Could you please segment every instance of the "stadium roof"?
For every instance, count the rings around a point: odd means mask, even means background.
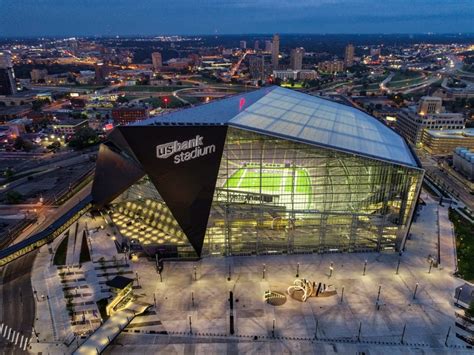
[[[327,147],[354,154],[366,156],[390,162],[418,167],[417,161],[405,140],[395,132],[373,117],[357,109],[307,94],[284,88],[273,86],[247,93],[237,95],[207,104],[166,114],[135,123],[134,125],[197,125],[201,124],[222,125],[227,125],[317,146]]]

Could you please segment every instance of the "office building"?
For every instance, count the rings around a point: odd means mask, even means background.
[[[108,212],[121,235],[147,253],[179,258],[221,255],[241,255],[372,251],[395,251],[403,248],[421,186],[423,173],[415,156],[403,138],[374,118],[357,109],[292,90],[273,86],[211,102],[207,104],[158,116],[130,125],[115,128],[110,134],[108,142],[100,146],[91,195],[97,209],[107,205]]]
[[[411,107],[400,109],[397,115],[396,130],[402,135],[412,144],[416,146],[420,145],[425,130],[457,130],[465,128],[465,117],[460,113],[448,113],[444,112],[441,99],[436,97],[428,97],[426,96],[421,98],[417,107]]]
[[[279,66],[279,52],[280,42],[280,38],[278,34],[276,34],[273,36],[272,47],[272,66],[273,70],[278,70]]]
[[[302,68],[303,59],[304,55],[304,48],[300,47],[301,48],[296,48],[291,50],[290,59],[290,69],[295,70],[301,70]]]
[[[313,80],[317,78],[318,76],[317,72],[313,70],[293,70],[287,69],[289,70],[283,70],[273,71],[273,77],[276,79],[280,79],[284,81],[293,80]]]
[[[246,49],[247,47],[247,42],[243,40],[241,41],[240,42],[240,49]]]
[[[260,50],[260,44],[259,40],[256,40],[254,43],[254,50],[256,51]]]
[[[17,92],[16,88],[16,84],[13,66],[11,59],[11,54],[5,51],[0,53],[0,95],[7,96],[15,94]]]
[[[474,180],[474,152],[465,147],[458,147],[454,150],[453,159],[453,164],[454,168],[467,178],[472,181]]]
[[[344,64],[346,68],[353,66],[354,62],[354,47],[352,44],[348,44],[345,48],[344,60]]]
[[[162,56],[160,52],[153,52],[152,55],[152,59],[153,69],[156,71],[160,71],[163,65],[162,60]]]
[[[470,128],[464,128],[466,129],[444,130],[424,130],[422,140],[422,144],[423,148],[433,155],[441,155],[445,156],[452,155],[454,150],[458,147],[465,147],[474,151],[474,129]]]

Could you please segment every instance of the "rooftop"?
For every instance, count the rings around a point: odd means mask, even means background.
[[[426,133],[434,137],[439,138],[447,138],[462,139],[466,137],[474,137],[474,128],[466,128],[464,129],[442,130],[426,130]]]
[[[207,104],[154,117],[134,124],[137,125],[227,125],[312,145],[324,147],[404,165],[418,166],[416,159],[404,139],[391,129],[373,117],[355,108],[347,106],[303,93],[279,87],[275,86],[263,88],[252,92],[237,95]]]

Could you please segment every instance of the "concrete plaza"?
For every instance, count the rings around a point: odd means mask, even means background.
[[[447,216],[447,208],[423,193],[426,206],[422,206],[402,256],[396,253],[278,255],[251,257],[205,258],[197,262],[166,262],[161,283],[153,261],[141,258],[124,271],[135,278],[135,293],[137,301],[152,304],[150,311],[136,317],[112,343],[107,349],[106,353],[266,353],[270,352],[325,353],[382,353],[389,351],[396,353],[468,353],[472,351],[460,340],[455,337],[455,309],[453,302],[454,288],[465,282],[453,276],[456,266],[453,230]],[[69,317],[59,290],[49,309],[39,305],[37,318],[45,325],[50,311],[53,315],[53,334],[44,331],[40,344],[32,343],[32,351],[59,350],[70,353],[84,340],[78,338],[74,341],[65,334],[73,328],[63,322]],[[122,260],[112,240],[113,229],[106,227],[91,235],[93,267],[84,264],[82,268],[89,288],[88,297],[96,301],[110,294],[101,287],[107,277],[97,262],[100,258]],[[304,304],[289,297],[283,305],[274,307],[264,301],[264,293],[268,290],[284,293],[296,278],[297,270],[300,278],[335,286],[337,292],[336,296],[311,298]],[[229,291],[233,291],[235,332],[230,335],[230,322]],[[430,269],[429,256],[438,257],[438,234],[441,265]],[[55,276],[47,282],[48,289],[43,292],[54,293],[54,283],[59,283],[59,277]],[[85,217],[79,223],[87,223],[89,229],[103,222]],[[41,270],[39,262],[50,263],[49,258],[39,258],[35,265]],[[70,340],[70,347],[60,346],[65,340]],[[41,281],[39,277],[33,279],[33,286]],[[446,337],[451,326],[450,335],[445,346]],[[51,272],[55,269],[50,266],[44,266]]]

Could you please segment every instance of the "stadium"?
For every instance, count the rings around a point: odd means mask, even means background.
[[[99,151],[92,193],[96,207],[107,213],[122,238],[129,244],[151,255],[159,252],[166,257],[183,258],[222,255],[253,255],[283,253],[310,253],[376,251],[395,251],[403,248],[410,226],[424,174],[417,159],[403,138],[374,118],[357,109],[302,93],[278,87],[269,87],[155,117],[126,126],[115,127]]]

